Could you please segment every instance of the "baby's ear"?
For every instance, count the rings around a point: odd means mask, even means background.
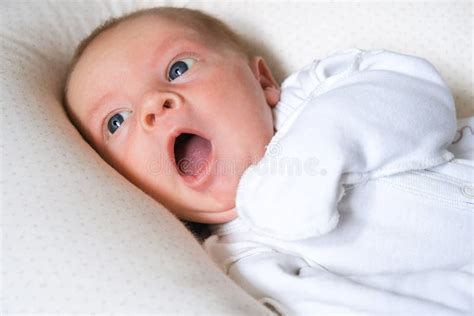
[[[274,78],[270,69],[263,58],[259,56],[255,56],[257,57],[252,57],[249,63],[251,68],[263,91],[267,102],[270,107],[274,107],[280,99],[280,89],[278,84]]]

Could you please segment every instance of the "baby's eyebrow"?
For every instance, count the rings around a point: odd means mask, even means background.
[[[197,39],[193,37],[189,36],[185,36],[177,38],[173,37],[174,36],[170,36],[165,39],[158,45],[153,53],[154,59],[156,61],[161,60],[163,54],[173,49],[177,49],[177,47],[187,46],[202,47],[202,43]]]

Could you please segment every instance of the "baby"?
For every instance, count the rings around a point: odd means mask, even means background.
[[[460,141],[454,149],[447,150],[456,133],[455,109],[450,91],[432,65],[420,58],[386,51],[348,50],[310,64],[287,78],[280,89],[264,59],[250,55],[239,37],[220,21],[199,11],[165,7],[140,11],[107,23],[93,32],[77,49],[65,87],[65,107],[70,118],[83,136],[109,164],[183,220],[212,224],[213,235],[205,241],[204,247],[222,269],[253,296],[281,314],[346,313],[452,314],[472,311],[473,292],[472,247],[473,210],[472,161],[453,156],[452,150],[468,156],[472,141]]]

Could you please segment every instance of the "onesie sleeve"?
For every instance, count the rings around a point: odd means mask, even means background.
[[[344,194],[344,187],[377,178],[411,170],[430,168],[454,158],[447,148],[455,136],[456,122],[454,102],[449,89],[434,67],[427,61],[418,57],[387,51],[367,51],[352,49],[313,63],[291,76],[283,83],[281,101],[277,106],[278,118],[276,122],[277,132],[267,147],[264,157],[245,171],[238,186],[236,204],[238,214],[253,231],[275,238],[286,240],[306,239],[327,233],[336,227],[339,217],[337,205]]]
[[[468,267],[450,270],[434,270],[395,274],[352,276],[337,275],[318,265],[295,255],[273,251],[255,252],[251,255],[238,258],[229,267],[227,273],[238,284],[259,301],[282,315],[311,315],[324,314],[363,315],[395,314],[406,315],[458,315],[472,311],[471,302],[473,298],[472,289],[466,285],[473,281],[472,270]]]

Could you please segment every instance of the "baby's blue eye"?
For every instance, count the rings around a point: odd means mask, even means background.
[[[110,134],[114,134],[117,130],[123,123],[128,117],[130,115],[130,111],[122,111],[115,114],[111,117],[110,118],[107,123],[107,129],[109,133]]]
[[[192,65],[195,63],[195,59],[191,58],[187,58],[180,60],[172,64],[168,72],[168,81],[172,81],[179,77],[192,67]]]

